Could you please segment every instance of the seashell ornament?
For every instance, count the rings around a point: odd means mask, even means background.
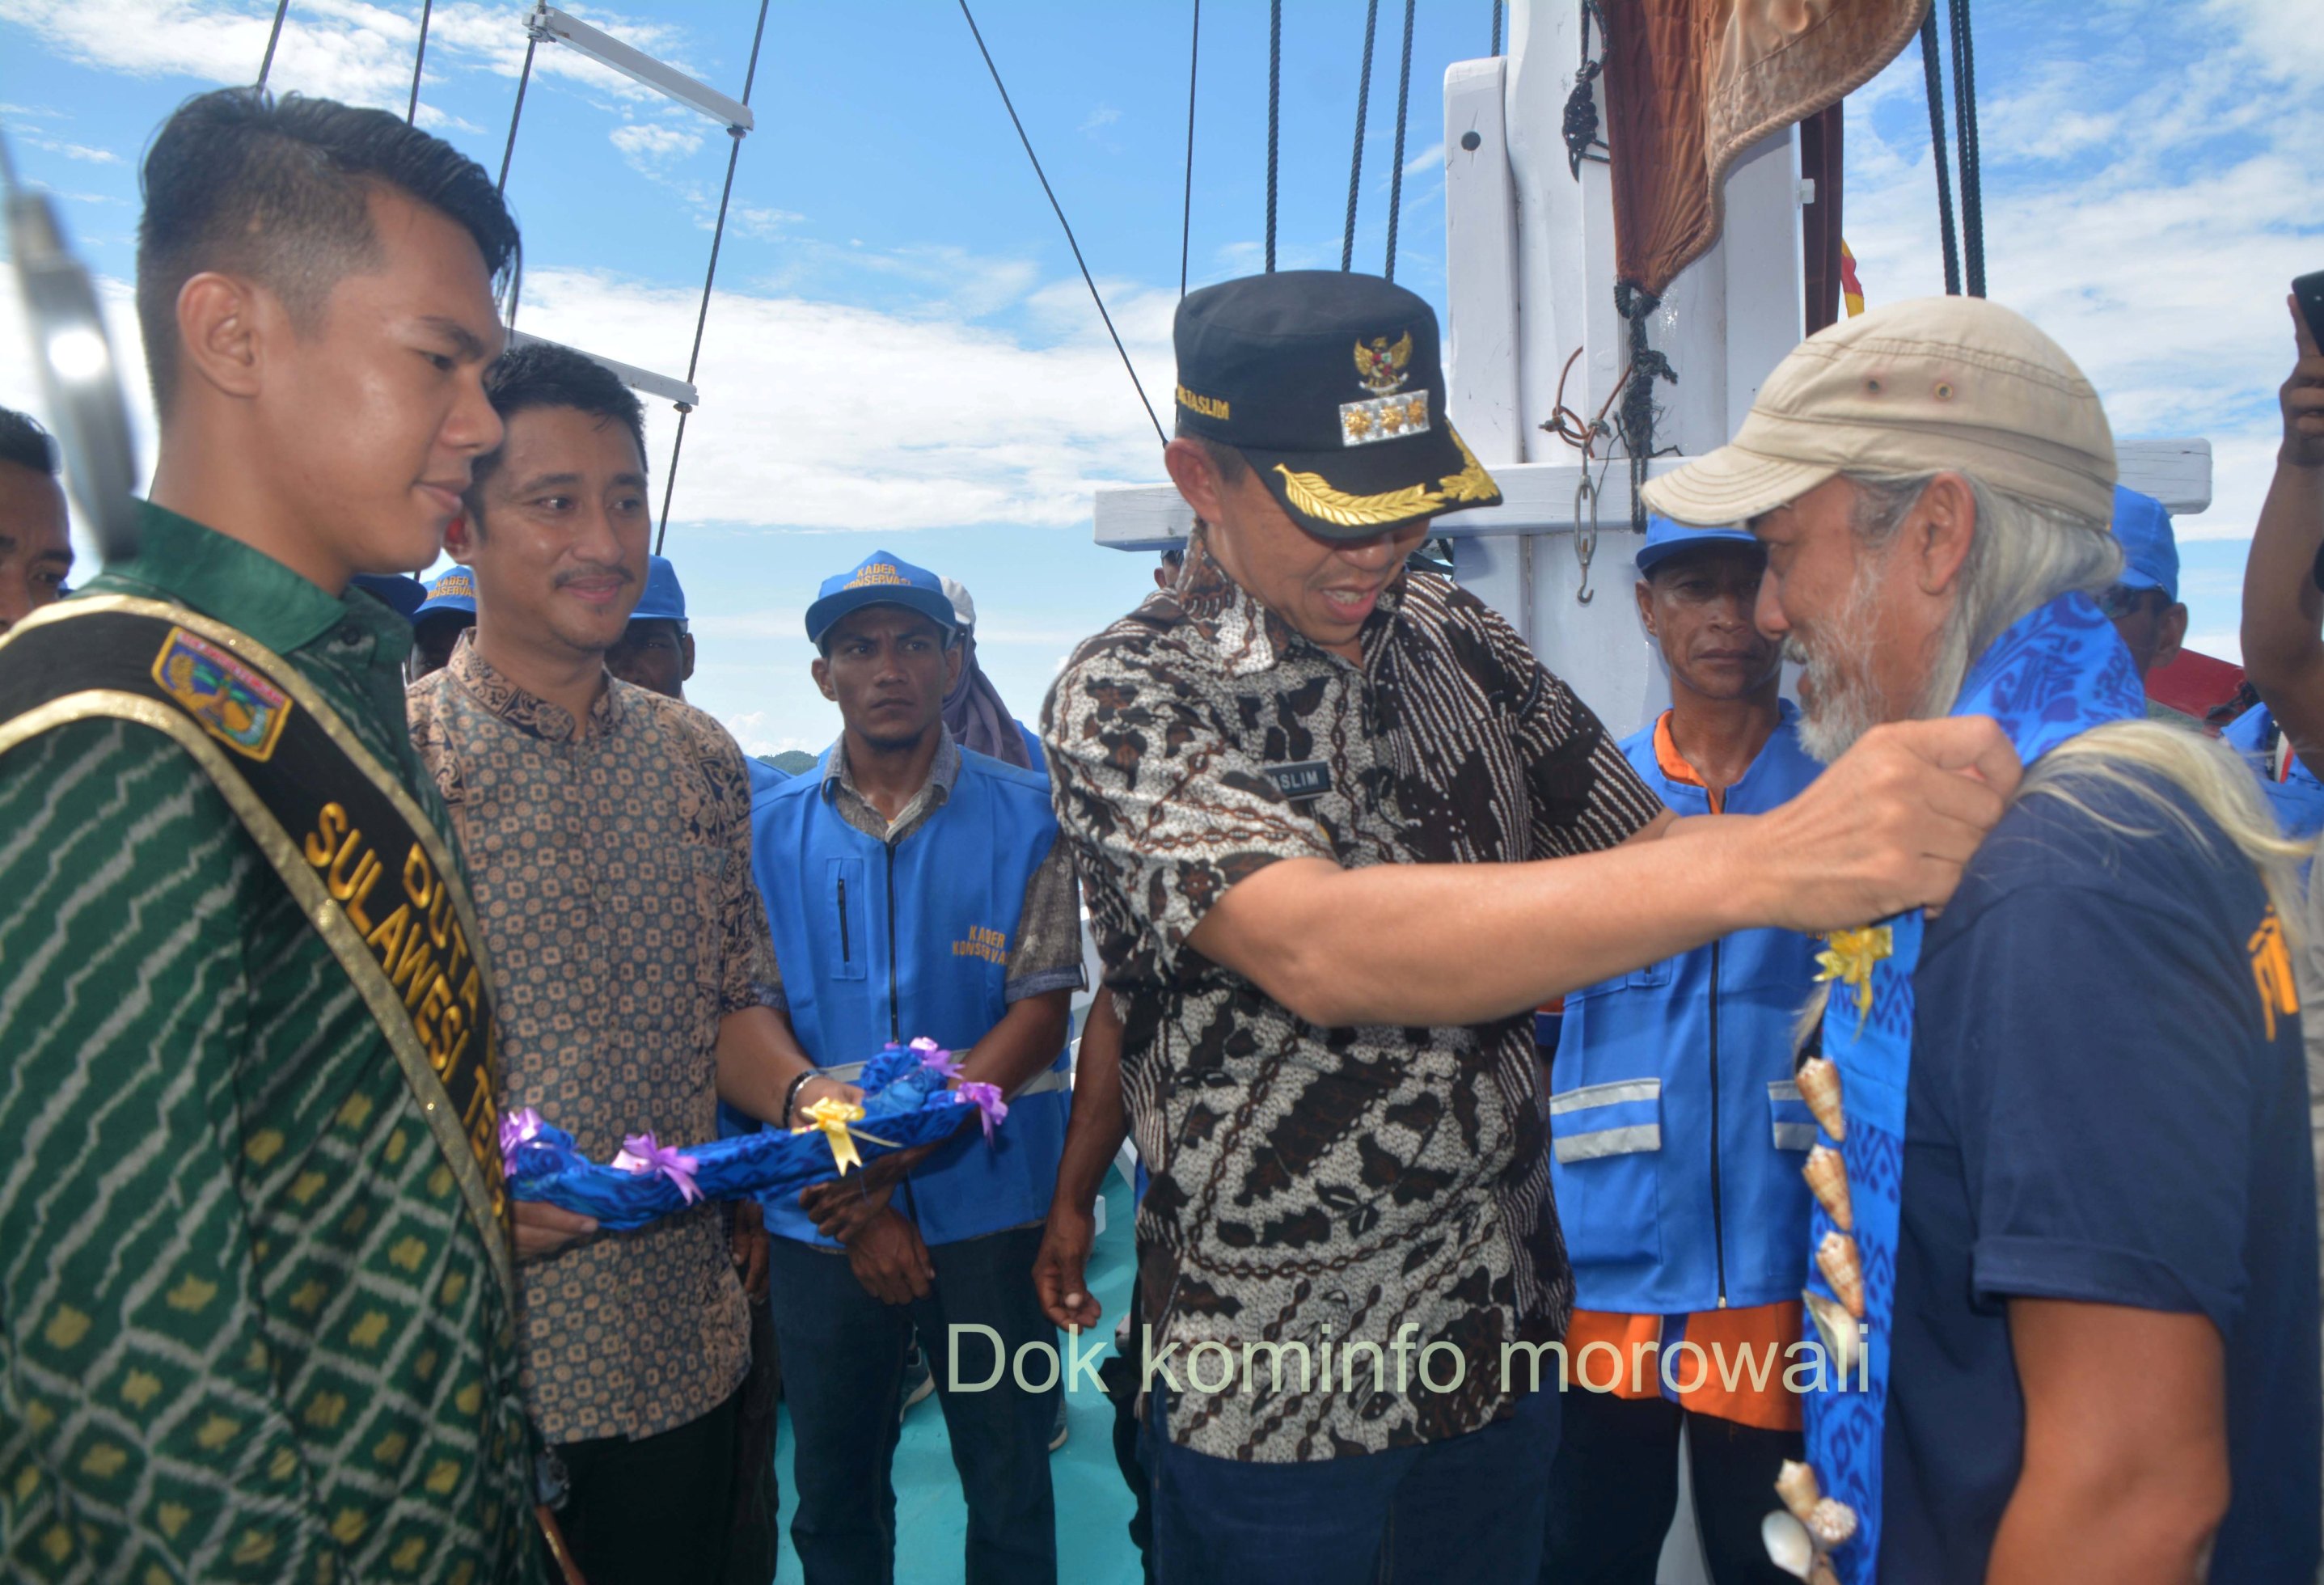
[[[1827,1057],[1816,1056],[1803,1064],[1794,1077],[1802,1096],[1828,1136],[1836,1141],[1845,1138],[1845,1121],[1842,1106],[1840,1076],[1837,1066]]]
[[[1774,1486],[1785,1508],[1804,1525],[1821,1495],[1817,1479],[1812,1467],[1803,1462],[1785,1460],[1782,1463]]]
[[[1820,1551],[1831,1551],[1846,1544],[1856,1533],[1858,1524],[1858,1516],[1852,1508],[1834,1498],[1827,1497],[1818,1500],[1804,1522],[1807,1531]]]
[[[1849,1234],[1833,1230],[1825,1234],[1816,1251],[1816,1265],[1850,1315],[1860,1320],[1865,1313],[1864,1286],[1860,1260],[1855,1241]]]
[[[1843,1381],[1856,1374],[1863,1359],[1865,1341],[1854,1320],[1840,1304],[1813,1290],[1804,1290],[1802,1297],[1837,1374]]]
[[[1769,1512],[1762,1521],[1762,1540],[1772,1563],[1796,1579],[1810,1580],[1812,1568],[1817,1563],[1814,1544],[1804,1524],[1787,1511],[1777,1509]]]
[[[1852,1209],[1845,1162],[1840,1151],[1820,1144],[1811,1148],[1802,1172],[1819,1203],[1840,1230],[1853,1231]]]

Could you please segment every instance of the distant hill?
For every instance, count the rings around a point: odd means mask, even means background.
[[[771,755],[761,754],[756,757],[762,762],[792,776],[797,776],[811,769],[816,762],[818,756],[803,751],[792,750]]]

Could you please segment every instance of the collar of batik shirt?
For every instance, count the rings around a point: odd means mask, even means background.
[[[1185,567],[1178,581],[1157,598],[1173,601],[1207,647],[1214,650],[1226,675],[1233,677],[1258,675],[1288,656],[1337,658],[1296,631],[1289,624],[1237,582],[1209,550],[1207,527],[1199,523],[1187,540]],[[1410,575],[1402,571],[1383,593],[1359,633],[1366,673],[1370,673],[1382,640],[1399,618]]]
[[[447,668],[456,681],[489,711],[522,731],[552,742],[575,742],[575,717],[567,709],[524,690],[481,656],[475,642],[474,628],[461,635]],[[588,721],[590,737],[597,737],[618,729],[623,716],[622,693],[631,686],[607,674],[604,687],[591,709]]]

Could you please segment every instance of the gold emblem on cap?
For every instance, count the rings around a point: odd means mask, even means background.
[[[1413,350],[1412,337],[1408,328],[1392,346],[1385,335],[1370,338],[1369,342],[1360,338],[1354,346],[1354,361],[1360,382],[1376,395],[1384,396],[1396,392],[1405,383]]]

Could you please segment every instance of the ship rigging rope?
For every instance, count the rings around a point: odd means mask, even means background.
[[[516,136],[538,40],[529,37],[526,53],[521,72],[511,124],[496,184],[496,192],[504,193]]]
[[[423,10],[420,23],[410,90],[407,111],[407,125],[414,122],[423,69],[430,21],[432,14],[432,0],[423,0]]]
[[[1497,58],[1502,54],[1503,0],[1493,0],[1489,55]]]
[[[1194,0],[1192,36],[1190,52],[1187,137],[1182,222],[1181,299],[1186,295],[1191,226],[1192,169],[1194,153],[1195,124],[1195,96],[1198,78],[1200,0]]]
[[[967,0],[959,0],[961,9],[1036,173],[1061,226],[1094,302],[1157,435],[1167,448],[1169,440],[1163,430],[1096,286],[1070,226],[1039,162],[969,7]],[[1270,223],[1269,247],[1271,268],[1272,230]]]
[[[1945,294],[1960,295],[1961,288],[1960,257],[1953,217],[1944,115],[1943,97],[1935,12],[1937,0],[1930,0],[1929,9],[1923,14],[1920,40],[1931,126],[1932,161],[1938,190],[1938,204]]]
[[[686,378],[689,387],[695,382],[737,163],[745,129],[729,126],[730,153]],[[656,538],[656,554],[659,553],[668,532],[672,498],[690,407],[678,403],[678,419],[666,479],[660,522]],[[767,0],[761,1],[741,103],[747,108],[752,91],[768,7]]]
[[[1405,154],[1412,51],[1416,0],[1406,0],[1393,163],[1388,211],[1384,277],[1391,282],[1394,278],[1400,210],[1400,198]]]
[[[1960,163],[1960,212],[1966,290],[1969,296],[1982,298],[1987,294],[1981,207],[1981,186],[1969,0],[1950,0],[1956,119]]]
[[[1342,251],[1342,269],[1344,273],[1351,270],[1370,86],[1372,71],[1379,0],[1368,0],[1359,84],[1359,92]]]
[[[1281,59],[1281,0],[1270,0],[1270,23],[1264,261],[1266,273],[1276,271],[1279,131],[1279,94]]]
[[[289,0],[279,0],[255,87],[261,89],[265,88],[288,9]]]

